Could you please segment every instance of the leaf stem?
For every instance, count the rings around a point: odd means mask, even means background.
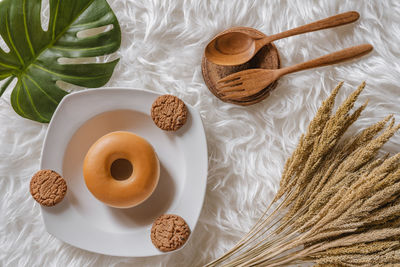
[[[0,90],[0,98],[2,95],[14,79],[16,77],[13,75],[7,79],[1,87]]]

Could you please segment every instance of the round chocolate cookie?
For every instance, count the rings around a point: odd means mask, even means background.
[[[182,127],[186,123],[188,111],[186,106],[182,100],[172,95],[162,95],[156,99],[152,105],[151,112],[151,116],[154,122],[157,126],[163,130],[170,131],[175,131]]]
[[[50,170],[41,170],[34,174],[30,182],[30,192],[34,199],[40,204],[44,206],[53,206],[60,202],[64,197],[67,191],[67,186],[66,182],[57,172]]]
[[[161,251],[166,252],[175,250],[182,246],[187,240],[190,234],[190,229],[184,219],[177,215],[168,214],[164,214],[157,218],[154,222],[151,231],[151,239],[153,244]]]

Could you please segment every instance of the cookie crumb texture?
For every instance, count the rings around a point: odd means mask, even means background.
[[[151,116],[155,124],[160,128],[167,131],[175,131],[182,127],[186,123],[188,110],[186,106],[182,100],[172,95],[162,95],[156,99],[152,105],[151,112]]]
[[[67,191],[67,187],[66,182],[57,172],[50,170],[39,170],[32,178],[30,184],[30,192],[34,199],[40,204],[44,206],[53,206],[62,201]]]
[[[177,215],[165,214],[156,219],[152,226],[151,233],[151,239],[153,243],[160,251],[165,252],[172,251],[177,249],[183,245],[187,240],[190,234],[190,229],[184,219]]]

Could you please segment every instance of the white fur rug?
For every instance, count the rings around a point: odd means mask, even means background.
[[[47,233],[42,223],[39,206],[30,197],[28,188],[31,175],[38,170],[41,148],[47,126],[24,119],[16,115],[9,104],[9,89],[0,101],[0,266],[198,266],[220,255],[234,244],[253,224],[269,202],[277,189],[280,176],[285,160],[292,152],[301,133],[303,133],[318,107],[339,81],[345,81],[345,85],[338,98],[339,102],[363,80],[368,81],[359,103],[369,98],[369,105],[363,116],[350,130],[353,134],[361,128],[392,113],[400,122],[400,1],[389,1],[261,1],[242,0],[238,1],[142,0],[109,1],[120,22],[123,40],[119,55],[121,59],[108,86],[123,86],[143,88],[176,95],[195,107],[201,114],[204,121],[208,141],[209,157],[209,170],[207,191],[203,209],[197,226],[188,245],[183,250],[169,255],[139,259],[112,257],[90,253],[63,243]],[[200,64],[203,50],[208,41],[219,32],[233,26],[247,26],[256,28],[267,34],[275,33],[348,10],[357,10],[361,15],[360,20],[355,24],[276,41],[284,67],[347,47],[368,42],[375,46],[374,52],[360,60],[290,75],[280,80],[277,88],[270,97],[261,103],[248,107],[240,107],[218,101],[207,89],[202,78]],[[400,132],[384,147],[388,152],[400,151]]]

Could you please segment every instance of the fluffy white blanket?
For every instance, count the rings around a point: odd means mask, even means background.
[[[203,118],[207,135],[209,154],[209,170],[207,190],[203,209],[197,226],[189,243],[183,250],[169,255],[146,258],[126,258],[112,257],[90,253],[63,243],[47,233],[43,225],[39,207],[29,196],[29,181],[32,174],[38,170],[41,148],[47,126],[20,118],[12,109],[9,102],[10,89],[0,100],[0,266],[198,266],[220,255],[234,244],[254,223],[276,192],[284,163],[319,106],[339,81],[345,81],[345,85],[337,100],[342,101],[346,95],[364,80],[368,83],[359,103],[369,99],[369,105],[362,117],[350,131],[355,134],[360,128],[391,114],[400,120],[400,1],[389,1],[261,1],[242,0],[238,1],[143,0],[109,1],[118,18],[122,29],[122,46],[118,53],[121,59],[108,86],[120,86],[142,88],[177,95],[196,108]],[[375,51],[362,59],[334,66],[293,74],[281,79],[276,90],[264,102],[248,107],[240,107],[221,102],[210,93],[204,84],[201,73],[200,64],[204,47],[215,34],[232,26],[246,26],[253,27],[267,34],[275,33],[348,10],[357,10],[361,15],[360,20],[354,24],[276,41],[284,67],[347,47],[363,43],[372,43]],[[389,152],[400,151],[400,134],[396,135],[385,148]]]

